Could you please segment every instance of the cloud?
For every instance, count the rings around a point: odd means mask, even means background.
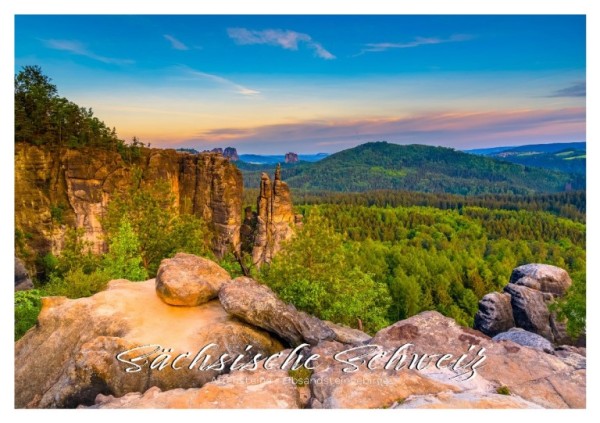
[[[164,34],[163,37],[170,42],[173,49],[185,51],[183,50],[189,50],[189,47],[182,42],[177,39],[173,36],[168,34]]]
[[[586,82],[584,81],[573,83],[573,84],[569,86],[555,91],[547,97],[586,97]]]
[[[301,152],[336,151],[370,141],[385,140],[390,142],[441,145],[457,148],[473,148],[483,145],[513,145],[542,142],[553,142],[585,139],[585,108],[567,108],[552,110],[527,110],[449,113],[427,113],[399,118],[329,120],[325,121],[307,121],[294,123],[258,126],[253,128],[220,128],[207,130],[197,134],[196,139],[184,141],[188,146],[197,143],[213,143],[225,141],[242,146],[247,151],[277,152],[281,149],[295,149]]]
[[[310,35],[289,30],[276,29],[256,30],[251,30],[244,28],[228,28],[227,32],[229,36],[237,45],[252,45],[261,44],[280,47],[287,50],[297,51],[300,44],[304,43],[306,46],[314,51],[316,56],[326,60],[331,60],[336,58],[332,53],[327,50],[318,42],[314,41]]]
[[[42,40],[45,46],[49,48],[62,51],[66,51],[72,54],[83,56],[106,64],[125,65],[134,63],[133,60],[108,57],[99,55],[89,50],[81,42],[70,40],[62,40],[51,39],[47,40]]]
[[[184,68],[189,75],[194,77],[211,81],[234,90],[236,93],[247,96],[252,96],[260,94],[260,91],[254,90],[243,86],[223,77],[217,75],[204,72],[196,70],[189,68]]]
[[[416,37],[414,40],[406,42],[391,42],[369,43],[365,44],[363,48],[358,55],[370,52],[381,52],[393,49],[400,49],[413,48],[422,46],[456,42],[468,41],[474,38],[472,35],[464,34],[456,34],[447,38],[429,37]]]

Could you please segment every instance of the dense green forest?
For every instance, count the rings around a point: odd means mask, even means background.
[[[586,146],[585,142],[579,142],[577,143],[571,143],[540,145],[523,146],[512,148],[508,148],[498,152],[483,153],[488,157],[513,163],[556,170],[569,173],[586,174]]]
[[[331,318],[355,327],[357,318],[371,331],[424,310],[437,310],[465,325],[472,326],[479,299],[487,293],[501,290],[508,282],[512,269],[522,264],[538,262],[557,265],[569,271],[577,286],[585,285],[585,225],[542,212],[495,210],[468,206],[460,210],[441,210],[429,207],[371,207],[323,204],[298,207],[306,217],[306,228],[274,260],[271,266],[261,269],[261,279],[273,287],[284,298],[304,309],[324,318]],[[339,289],[329,290],[338,285]]]
[[[358,193],[345,193],[322,191],[315,191],[293,190],[294,204],[299,205],[325,204],[355,205],[389,207],[428,206],[444,210],[459,210],[467,206],[507,210],[545,211],[558,216],[585,223],[586,217],[586,191],[575,191],[528,195],[493,194],[474,196],[465,196],[441,193],[437,194],[395,190],[375,190]],[[244,205],[255,206],[259,189],[244,189]]]
[[[292,188],[304,190],[315,190],[345,192],[358,192],[385,189],[468,195],[491,194],[531,194],[543,192],[557,192],[572,189],[585,189],[585,176],[565,173],[551,170],[524,166],[466,153],[447,148],[421,145],[399,145],[382,142],[372,142],[336,153],[316,163],[302,163],[282,166],[282,176]],[[246,186],[253,186],[254,181],[259,180],[261,171],[272,172],[273,165],[252,165],[238,162],[238,167],[243,171]]]

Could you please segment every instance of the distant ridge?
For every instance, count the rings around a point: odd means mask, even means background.
[[[315,163],[304,163],[282,166],[282,176],[291,187],[298,189],[343,192],[361,192],[378,189],[407,190],[411,191],[448,193],[468,195],[481,194],[530,194],[538,192],[558,192],[571,189],[585,189],[585,179],[584,175],[573,175],[562,172],[519,165],[496,159],[467,153],[448,148],[419,145],[400,145],[383,142],[371,142],[333,154]],[[245,184],[253,187],[261,172],[273,165],[255,165],[242,167]]]

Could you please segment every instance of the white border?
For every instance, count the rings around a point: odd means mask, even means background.
[[[600,294],[597,282],[599,274],[595,264],[600,262],[597,248],[600,237],[598,222],[598,198],[595,182],[599,181],[598,140],[598,55],[594,50],[600,51],[592,40],[600,40],[597,0],[418,0],[406,1],[394,0],[344,1],[224,0],[207,4],[200,0],[0,0],[0,130],[3,146],[0,156],[0,184],[4,206],[0,210],[0,233],[2,241],[1,267],[5,290],[0,297],[0,340],[7,357],[14,357],[12,298],[14,213],[14,168],[13,89],[14,67],[14,15],[19,14],[450,14],[587,14],[587,93],[588,221],[587,225],[588,237],[587,256],[588,270],[588,341],[587,410],[497,411],[493,410],[463,411],[458,412],[450,410],[428,411],[426,417],[440,420],[473,418],[505,422],[509,419],[560,418],[587,419],[600,410],[598,383],[598,307],[593,307]],[[135,412],[130,409],[119,412],[98,412],[88,411],[52,412],[63,421],[103,421],[112,417],[135,419],[187,418],[194,417],[204,419],[231,417],[245,421],[257,419],[273,418],[297,421],[314,418],[316,412],[300,411],[283,413],[270,410],[235,411],[231,410],[155,410]],[[0,398],[0,411],[4,421],[16,421],[18,417],[49,418],[48,410],[27,411],[13,409],[14,387],[14,359],[2,360],[2,394]],[[424,412],[374,410],[337,410],[336,416],[354,421],[377,418],[382,419],[405,420],[422,417]]]

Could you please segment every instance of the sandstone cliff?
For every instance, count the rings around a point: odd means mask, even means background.
[[[281,172],[279,164],[275,172],[273,184],[266,173],[262,174],[260,186],[260,193],[257,200],[257,219],[253,245],[252,256],[253,263],[258,266],[264,263],[269,263],[273,257],[281,248],[283,242],[291,239],[294,233],[295,223],[296,218],[294,214],[293,209],[290,190],[287,184],[281,180]]]
[[[168,180],[180,213],[191,213],[203,218],[213,230],[214,238],[213,251],[220,257],[230,249],[238,249],[240,244],[239,233],[241,223],[242,185],[242,176],[239,170],[220,154],[205,153],[196,155],[161,149],[143,149],[140,157],[126,163],[118,152],[95,149],[55,149],[43,148],[25,143],[15,143],[15,226],[25,250],[41,255],[50,251],[57,253],[61,250],[65,231],[70,225],[85,230],[85,239],[92,243],[94,252],[102,252],[105,248],[102,230],[101,219],[109,202],[117,190],[125,190],[132,180],[131,173],[134,166],[141,169],[144,183],[151,184],[160,179]]]

